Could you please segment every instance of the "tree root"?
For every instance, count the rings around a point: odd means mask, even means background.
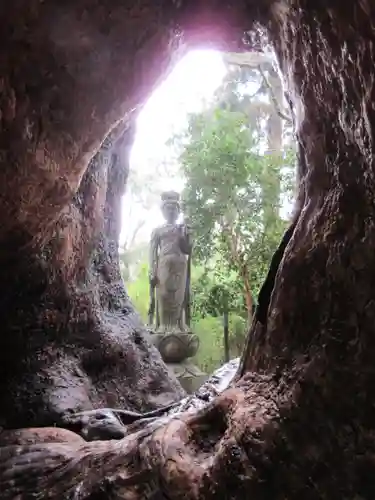
[[[2,500],[57,499],[93,500],[108,499],[138,500],[159,498],[197,500],[229,499],[318,500],[375,498],[375,487],[373,481],[375,441],[372,428],[353,418],[352,399],[347,397],[347,393],[335,391],[335,398],[327,388],[328,375],[318,358],[281,375],[271,374],[247,373],[234,385],[203,408],[196,410],[192,401],[188,411],[165,416],[151,421],[138,421],[127,427],[125,438],[118,440],[86,442],[67,440],[61,435],[61,442],[54,442],[0,447],[0,491]]]
[[[253,457],[260,459],[260,452],[272,437],[273,421],[279,414],[271,396],[272,381],[268,379],[260,380],[258,375],[257,380],[247,380],[242,387],[229,389],[204,409],[194,413],[185,413],[162,418],[147,424],[143,429],[130,433],[121,441],[107,441],[36,444],[29,446],[7,446],[0,449],[0,488],[3,500],[27,498],[31,495],[36,495],[41,499],[72,498],[83,499],[102,494],[104,498],[143,499],[158,493],[170,498],[199,499],[204,493],[204,498],[224,498],[217,495],[234,487],[233,479],[236,475],[235,487],[237,497],[245,491],[258,475]],[[248,444],[251,440],[254,449],[249,455]]]
[[[142,413],[121,409],[102,408],[83,411],[65,415],[63,419],[64,427],[75,432],[81,436],[87,441],[117,439],[122,439],[128,432],[128,428],[132,423],[137,422],[142,426],[146,422],[152,421],[178,407],[179,402],[174,402],[151,412]]]
[[[60,443],[64,442],[77,444],[78,443],[84,443],[84,439],[75,433],[65,429],[53,427],[46,427],[44,428],[34,428],[10,430],[3,430],[0,434],[0,447],[12,446],[13,445],[21,446],[44,443]]]
[[[223,391],[231,382],[238,368],[239,360],[235,359],[227,363],[214,372],[211,376],[194,395],[189,396],[178,402],[173,402],[150,412],[142,413],[124,409],[102,408],[81,411],[79,412],[67,412],[62,416],[60,425],[66,429],[78,434],[86,441],[120,439],[131,433],[143,428],[151,422],[155,421],[161,416],[173,415],[188,411],[196,411],[205,406]]]

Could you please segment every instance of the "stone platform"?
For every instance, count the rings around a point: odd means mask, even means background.
[[[207,379],[208,375],[200,370],[200,369],[189,360],[186,360],[180,363],[167,363],[168,368],[173,371],[181,385],[185,389],[188,394],[191,394],[198,390]]]
[[[173,371],[183,388],[189,393],[195,392],[207,379],[207,375],[198,368],[190,359],[197,353],[199,346],[199,340],[198,336],[191,332],[155,332],[149,329],[151,340],[158,349],[164,361],[169,369]]]

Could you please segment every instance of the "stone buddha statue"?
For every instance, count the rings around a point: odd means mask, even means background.
[[[172,369],[183,387],[190,393],[197,389],[206,378],[205,374],[188,359],[196,355],[199,345],[199,338],[190,329],[189,312],[190,288],[190,265],[192,249],[192,241],[189,227],[186,223],[182,224],[177,223],[181,211],[179,194],[173,191],[168,191],[161,194],[161,208],[166,223],[153,231],[150,243],[150,291],[149,330],[153,341],[167,365]]]
[[[179,194],[171,191],[161,194],[161,207],[166,223],[153,231],[150,244],[150,285],[151,299],[149,313],[149,322],[151,326],[154,322],[155,315],[155,333],[164,333],[187,332],[186,317],[186,312],[188,308],[189,287],[188,278],[188,269],[192,247],[191,237],[189,227],[185,224],[178,224],[177,221],[181,212],[180,207]],[[156,292],[156,305],[155,302],[155,290]]]

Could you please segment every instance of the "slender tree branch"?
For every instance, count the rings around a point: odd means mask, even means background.
[[[228,53],[224,54],[224,60],[227,64],[239,66],[244,66],[258,70],[262,77],[264,85],[269,91],[271,100],[275,108],[278,115],[283,119],[289,123],[292,123],[292,117],[282,110],[282,105],[278,101],[274,93],[273,88],[262,68],[266,66],[273,67],[273,60],[271,55],[257,52],[252,52],[250,53],[239,54],[233,53]]]
[[[267,76],[266,75],[262,69],[261,66],[258,66],[258,70],[262,77],[264,83],[266,87],[269,91],[271,100],[273,104],[278,115],[283,119],[289,123],[292,124],[292,117],[284,112],[283,110],[282,112],[281,106],[276,97],[273,90],[272,86],[268,80]]]
[[[141,229],[145,224],[146,221],[144,220],[139,220],[138,223],[129,239],[129,240],[126,244],[126,249],[129,250],[131,249],[134,244],[136,237]]]

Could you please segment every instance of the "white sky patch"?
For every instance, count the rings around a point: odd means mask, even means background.
[[[205,101],[211,99],[215,91],[221,84],[227,70],[220,53],[212,50],[191,51],[178,63],[173,71],[152,95],[138,117],[137,132],[130,158],[130,169],[136,169],[142,173],[152,172],[159,165],[173,161],[173,153],[165,143],[174,135],[181,132],[187,125],[187,118],[189,113],[199,112],[203,107]],[[129,212],[126,206],[127,200],[126,193],[123,200],[122,223],[122,233],[120,239],[120,244],[124,242],[126,235],[137,223],[135,219],[146,217],[147,221],[138,235],[137,240],[148,240],[152,229],[164,222],[158,206],[146,211],[141,207],[133,207],[130,221]],[[180,192],[183,187],[183,180],[181,176],[165,176],[161,181],[166,191],[172,189]]]
[[[211,50],[201,50],[188,53],[176,66],[172,72],[151,96],[138,117],[136,138],[130,156],[130,170],[139,173],[141,177],[153,172],[157,169],[162,171],[157,179],[163,190],[174,190],[181,192],[184,186],[184,180],[178,173],[173,149],[165,143],[172,137],[182,132],[188,126],[188,115],[203,110],[205,102],[212,99],[214,93],[221,84],[227,72],[227,68],[219,52]],[[133,202],[129,192],[123,197],[122,208],[122,231],[120,237],[121,246],[134,232],[140,221],[145,221],[138,233],[136,238],[137,242],[148,241],[153,229],[163,223],[163,219],[158,202],[147,210],[141,205]],[[287,217],[292,205],[290,201],[283,199],[282,216]],[[162,165],[173,165],[173,175],[163,171]],[[257,89],[253,88],[250,93]],[[247,91],[249,86],[245,85]]]

